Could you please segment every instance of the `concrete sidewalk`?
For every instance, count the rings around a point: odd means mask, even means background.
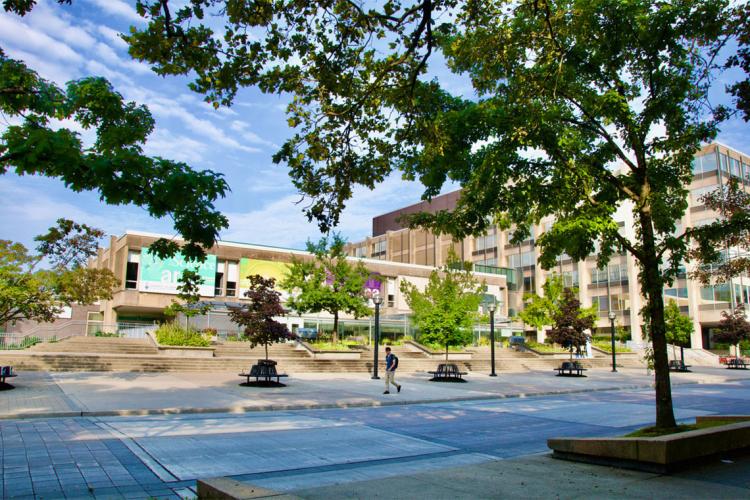
[[[225,373],[193,373],[63,372],[23,372],[13,382],[16,389],[0,392],[0,418],[130,415],[219,412],[240,413],[251,411],[384,406],[388,405],[520,397],[624,389],[647,388],[653,384],[653,376],[647,376],[643,369],[621,369],[617,374],[604,369],[594,369],[584,378],[557,377],[551,372],[500,373],[495,379],[480,373],[473,373],[466,377],[467,383],[429,383],[427,374],[410,374],[397,377],[404,389],[399,393],[383,394],[383,380],[370,380],[367,374],[300,374],[287,378],[287,387],[279,388],[242,387],[240,377]],[[699,367],[694,373],[672,374],[673,385],[696,383],[719,383],[750,379],[750,372]]]
[[[546,498],[569,499],[634,498],[686,498],[695,499],[748,498],[750,494],[750,457],[732,457],[673,475],[661,475],[558,460],[547,454],[543,454],[428,472],[394,476],[375,480],[352,482],[315,488],[286,491],[287,497],[268,497],[273,498],[296,498],[325,500],[349,498],[388,498],[473,499],[496,498]]]

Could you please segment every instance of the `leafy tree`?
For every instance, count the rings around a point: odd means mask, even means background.
[[[119,282],[109,269],[91,269],[83,267],[89,258],[96,254],[97,243],[104,233],[100,230],[65,219],[59,219],[56,226],[50,228],[47,234],[34,238],[39,242],[36,255],[31,255],[22,244],[0,239],[0,325],[21,320],[48,322],[53,321],[63,305],[89,304],[98,300],[108,300],[112,298],[112,291]],[[50,269],[37,269],[45,260],[50,265]]]
[[[684,346],[689,345],[691,336],[694,328],[692,320],[687,316],[682,314],[676,301],[670,300],[665,308],[666,340],[674,346],[676,345],[680,346],[682,355]],[[674,347],[673,348],[673,358],[674,356]]]
[[[750,340],[750,323],[747,319],[745,310],[743,305],[739,305],[731,314],[726,311],[722,311],[722,319],[719,325],[719,330],[714,335],[714,341],[726,343],[736,346],[736,350],[735,354],[738,359],[739,355],[741,342]]]
[[[744,230],[750,223],[750,194],[744,190],[738,179],[732,177],[726,186],[720,186],[714,191],[706,194],[700,199],[706,207],[717,212],[720,216],[715,222],[702,228],[702,232],[697,235],[698,245],[689,253],[694,260],[701,264],[690,274],[706,286],[712,282],[724,283],[735,277],[750,273],[750,231]],[[728,251],[735,255],[727,256]]]
[[[93,190],[99,193],[102,201],[114,205],[130,203],[145,208],[152,217],[172,216],[176,229],[187,242],[181,250],[174,241],[160,239],[150,248],[161,257],[181,251],[188,258],[204,258],[204,249],[213,246],[221,229],[228,227],[227,218],[215,209],[214,202],[229,190],[222,174],[209,171],[195,171],[186,164],[143,154],[143,145],[154,127],[154,121],[146,106],[124,101],[105,78],[90,77],[68,82],[64,89],[42,78],[21,61],[8,58],[0,47],[0,111],[7,117],[19,119],[20,123],[8,125],[0,135],[0,175],[12,170],[19,175],[41,175],[62,180],[73,191]],[[83,128],[96,130],[96,139],[90,147],[83,144],[77,132],[65,127],[52,127],[51,120],[73,120]],[[3,6],[5,11],[23,15],[32,9],[35,2],[28,0],[5,0]]]
[[[216,105],[230,105],[239,88],[256,84],[262,91],[292,93],[288,122],[295,132],[273,159],[287,164],[295,186],[312,200],[305,212],[324,229],[336,224],[355,183],[372,188],[395,169],[424,182],[426,199],[438,193],[448,178],[464,187],[456,211],[412,215],[410,223],[459,236],[482,233],[490,223],[516,224],[515,241],[523,240],[528,224],[553,214],[556,224],[538,240],[542,265],[549,268],[563,251],[577,260],[594,253],[594,242],[600,241],[600,265],[616,251],[628,251],[639,263],[641,291],[647,301],[641,315],[650,323],[654,353],[657,428],[675,427],[668,367],[662,289],[674,279],[696,229],[672,235],[686,208],[686,186],[691,180],[691,160],[701,143],[712,139],[729,110],[723,107],[706,112],[712,81],[721,69],[717,57],[730,40],[747,47],[747,17],[724,0],[696,0],[691,2],[535,0],[508,1],[392,0],[365,7],[356,2],[336,0],[281,2],[196,0],[172,14],[165,0],[140,0],[137,8],[150,22],[127,37],[133,57],[152,63],[159,74],[196,74],[192,87]],[[437,80],[424,81],[432,54],[441,54],[452,72],[469,77],[475,95],[470,99],[450,94]],[[631,239],[619,233],[615,215],[622,207],[632,210],[636,231]],[[201,20],[223,15],[222,34]]]
[[[733,26],[737,31],[737,36],[738,44],[737,51],[731,55],[726,64],[726,67],[731,68],[736,67],[740,68],[745,75],[750,75],[750,3],[744,2],[739,2],[734,11],[731,21]],[[750,76],[746,78],[730,85],[728,89],[735,98],[738,111],[740,111],[745,121],[750,121]]]
[[[354,264],[348,260],[344,247],[346,242],[339,234],[334,234],[330,237],[324,237],[317,243],[307,242],[307,249],[314,257],[310,260],[293,258],[288,275],[281,283],[282,288],[291,293],[286,305],[299,313],[318,312],[325,311],[333,315],[333,342],[338,343],[338,330],[339,316],[341,312],[350,314],[357,318],[370,315],[370,311],[363,299],[363,288],[370,274],[361,261]]]
[[[564,289],[562,298],[558,309],[553,316],[554,322],[554,327],[548,331],[548,338],[554,342],[569,348],[571,358],[574,349],[578,350],[581,346],[585,346],[587,342],[587,337],[586,330],[591,330],[594,326],[594,319],[590,314],[581,309],[580,302],[573,291],[569,288]]]
[[[211,309],[210,304],[205,303],[201,303],[200,287],[205,281],[196,270],[184,269],[180,278],[177,288],[178,292],[177,296],[182,303],[175,301],[169,306],[165,312],[168,315],[174,315],[181,312],[186,318],[186,328],[190,330],[190,319],[195,316],[208,313]]]
[[[477,282],[468,267],[464,268],[455,261],[453,255],[441,271],[433,270],[423,292],[412,283],[402,280],[400,287],[412,312],[412,321],[419,331],[420,341],[444,346],[447,360],[449,345],[463,346],[473,341],[472,325],[483,298],[483,285]]]
[[[268,345],[293,337],[286,325],[280,323],[273,318],[285,315],[285,310],[281,304],[280,293],[275,290],[275,278],[265,278],[259,275],[248,275],[250,284],[249,289],[244,295],[249,301],[241,307],[230,308],[230,316],[232,321],[244,327],[244,335],[250,341],[252,349],[259,344],[264,345],[266,361],[268,358]]]
[[[519,312],[518,316],[522,321],[538,330],[542,329],[545,325],[551,325],[553,320],[554,315],[559,309],[559,305],[564,287],[562,277],[556,274],[553,274],[548,276],[543,286],[543,295],[539,295],[530,293],[524,294],[524,306],[523,310]]]

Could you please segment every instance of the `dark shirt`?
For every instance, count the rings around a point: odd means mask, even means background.
[[[389,371],[395,371],[396,367],[392,366],[394,365],[394,357],[395,357],[393,353],[390,353],[386,355],[386,370]]]

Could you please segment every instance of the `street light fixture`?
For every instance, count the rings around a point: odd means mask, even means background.
[[[494,314],[496,309],[496,305],[494,301],[489,303],[488,307],[490,315],[490,332],[491,354],[491,371],[490,376],[493,377],[497,376],[495,372],[495,337],[494,318]]]
[[[611,339],[612,361],[612,372],[617,372],[616,365],[615,339],[615,321],[616,315],[614,311],[610,310],[609,315],[611,326]]]
[[[375,306],[375,322],[374,329],[375,327],[374,344],[374,359],[373,374],[372,379],[379,379],[378,372],[378,361],[379,341],[380,327],[379,320],[380,306],[383,302],[383,298],[378,294],[374,294],[372,300]]]

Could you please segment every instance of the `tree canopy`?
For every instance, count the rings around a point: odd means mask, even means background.
[[[564,292],[566,288],[564,285],[563,278],[557,274],[550,274],[543,285],[543,295],[531,294],[524,294],[524,308],[519,312],[518,316],[524,323],[534,327],[538,330],[546,326],[553,325],[556,317],[560,310],[566,296]],[[595,320],[597,317],[596,305],[589,308],[581,309],[581,314],[585,316],[589,316]],[[578,289],[574,287],[570,289],[574,295],[578,293]]]
[[[346,241],[339,235],[335,234],[322,238],[316,243],[307,241],[307,250],[313,255],[313,259],[293,258],[288,275],[281,283],[282,288],[289,292],[290,296],[286,303],[288,307],[300,313],[317,312],[325,311],[333,315],[333,343],[338,342],[338,334],[339,316],[341,312],[351,314],[356,318],[368,316],[371,312],[364,300],[364,286],[370,274],[361,261],[354,263],[349,260],[344,250]]]
[[[441,271],[433,270],[423,291],[409,281],[401,280],[401,289],[412,312],[412,321],[418,330],[420,342],[444,346],[447,360],[449,346],[464,346],[473,341],[472,325],[479,314],[478,310],[483,298],[483,285],[476,280],[470,270],[464,268],[456,261],[451,259]]]
[[[281,294],[275,290],[275,278],[265,278],[259,275],[251,275],[247,277],[249,281],[249,287],[244,295],[247,300],[241,307],[230,307],[230,316],[232,321],[244,327],[244,335],[250,342],[252,348],[260,344],[264,346],[266,359],[268,359],[268,345],[293,337],[286,326],[273,318],[284,316],[285,312],[280,299]]]
[[[215,105],[230,105],[240,87],[256,86],[265,92],[291,94],[288,123],[295,131],[273,159],[287,164],[295,186],[310,199],[305,213],[325,231],[335,225],[356,184],[372,188],[395,170],[424,184],[426,199],[439,193],[449,178],[464,188],[455,211],[412,215],[410,223],[459,236],[481,233],[489,224],[516,225],[515,240],[521,242],[530,224],[552,215],[556,223],[536,241],[542,251],[541,264],[550,267],[562,252],[578,260],[592,254],[598,241],[601,264],[620,249],[631,253],[640,266],[641,291],[647,302],[641,313],[652,333],[656,376],[656,427],[675,427],[665,337],[663,286],[676,276],[696,228],[674,236],[675,223],[685,212],[691,160],[701,143],[713,139],[720,123],[733,111],[709,102],[709,92],[724,64],[718,59],[727,43],[736,42],[740,50],[730,64],[747,71],[748,24],[745,5],[721,0],[654,2],[647,0],[489,0],[389,0],[368,6],[348,0],[246,1],[194,0],[173,12],[167,0],[138,0],[137,9],[149,22],[143,29],[133,28],[127,39],[132,57],[151,63],[159,74],[196,75],[190,86]],[[428,66],[442,60],[452,72],[470,81],[471,89],[462,95],[429,76]],[[631,210],[636,231],[632,238],[620,233],[615,216],[620,209]],[[734,89],[738,108],[748,110],[746,80]]]
[[[186,329],[190,330],[190,319],[195,316],[206,314],[211,310],[211,306],[206,303],[201,303],[200,288],[204,280],[197,271],[189,269],[184,269],[179,279],[178,292],[177,297],[179,301],[173,300],[172,304],[165,311],[166,314],[173,315],[179,312],[185,316],[186,320]]]
[[[56,226],[50,228],[48,232],[35,238],[39,243],[36,254],[30,254],[22,244],[0,239],[0,325],[21,320],[52,322],[64,305],[89,304],[99,300],[108,300],[112,298],[112,291],[119,283],[110,269],[91,269],[85,267],[87,260],[96,254],[98,239],[103,236],[103,231],[65,219],[59,219]],[[37,269],[45,259],[50,269]]]
[[[145,106],[125,101],[105,78],[89,77],[69,82],[62,88],[42,78],[22,61],[9,58],[0,47],[0,112],[13,119],[0,135],[0,175],[12,170],[19,175],[41,175],[62,180],[72,191],[98,191],[101,201],[112,205],[133,204],[146,209],[155,218],[170,216],[174,221],[174,227],[187,243],[180,249],[175,242],[162,239],[151,246],[153,252],[162,257],[180,250],[188,258],[204,258],[204,249],[213,246],[220,230],[228,227],[227,219],[213,206],[216,200],[225,196],[229,189],[222,174],[210,171],[196,171],[184,163],[144,154],[143,147],[154,126],[154,119]],[[96,138],[93,144],[85,145],[77,132],[59,124],[59,120],[73,120],[83,128],[96,130]],[[3,4],[5,11],[23,15],[32,9],[35,2],[27,0],[6,0]]]

